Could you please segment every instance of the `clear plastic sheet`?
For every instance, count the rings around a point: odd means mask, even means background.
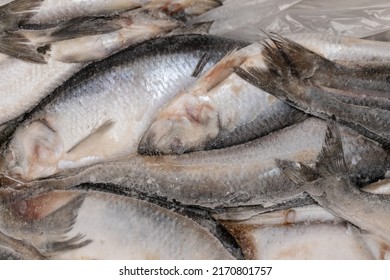
[[[199,21],[214,21],[210,31],[213,34],[252,41],[255,41],[262,37],[261,30],[269,32],[271,31],[276,32],[281,35],[285,34],[300,33],[309,33],[316,32],[337,35],[341,35],[361,38],[365,37],[378,40],[389,40],[390,34],[390,0],[316,0],[245,0],[241,1],[233,0],[226,0],[221,7],[210,11],[196,20]]]

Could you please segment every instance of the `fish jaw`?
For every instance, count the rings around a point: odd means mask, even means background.
[[[180,154],[191,151],[199,150],[203,149],[207,140],[217,136],[219,132],[219,118],[218,113],[213,110],[213,106],[208,103],[208,98],[200,96],[193,96],[186,94],[180,96],[165,110],[159,115],[145,134],[140,143],[139,152],[146,154]]]
[[[3,153],[3,162],[1,168],[4,174],[16,179],[20,179],[28,181],[38,178],[50,176],[56,172],[58,162],[64,153],[64,148],[62,140],[59,136],[49,125],[46,121],[41,121],[37,120],[28,124],[22,129],[17,132]]]

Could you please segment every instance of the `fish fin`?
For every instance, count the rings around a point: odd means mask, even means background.
[[[37,48],[25,37],[23,35],[16,32],[2,32],[0,36],[0,52],[19,59],[29,62],[39,63],[43,64],[46,63],[45,58],[42,54],[38,52]]]
[[[78,153],[79,151],[89,147],[90,146],[90,142],[100,138],[103,135],[112,128],[115,124],[116,123],[112,120],[107,120],[107,121],[103,123],[98,127],[91,131],[91,133],[77,143],[65,153],[69,154],[74,153]]]
[[[337,72],[337,64],[331,61],[293,41],[274,34],[269,34],[269,40],[262,41],[263,48],[262,55],[263,63],[262,67],[255,66],[249,67],[237,67],[234,72],[248,82],[274,95],[280,99],[284,100],[288,99],[294,102],[297,88],[310,88],[319,84],[326,83],[329,79],[329,72]]]
[[[87,17],[80,17],[69,20],[62,23],[49,35],[53,38],[51,40],[56,41],[72,39],[80,37],[85,36],[97,35],[117,31],[123,27],[118,16],[106,17]]]
[[[234,72],[234,69],[243,63],[247,59],[248,55],[242,55],[238,50],[238,48],[235,48],[226,55],[210,69],[203,75],[200,79],[204,85],[206,91],[210,91],[211,89],[215,87],[223,81]]]
[[[38,228],[42,228],[45,234],[51,235],[57,237],[61,236],[69,232],[72,228],[77,219],[78,211],[83,203],[86,196],[85,192],[80,194],[78,195],[70,201],[56,210],[42,218],[34,221],[34,226]]]
[[[33,16],[37,13],[41,5],[44,0],[15,0],[4,5],[0,6],[0,25],[5,29],[17,29],[21,25],[25,23]]]
[[[325,178],[336,175],[342,175],[348,172],[345,161],[344,156],[341,138],[340,132],[337,125],[335,121],[330,121],[328,124],[324,143],[320,153],[319,154],[316,161],[316,169],[321,176]]]
[[[198,77],[203,70],[205,66],[210,59],[211,58],[210,54],[206,53],[205,52],[199,60],[194,70],[191,75],[193,77]]]
[[[45,244],[45,255],[55,255],[55,254],[67,251],[73,250],[84,247],[91,243],[93,241],[89,239],[85,240],[82,239],[85,239],[85,235],[79,234],[77,234],[77,235],[64,241],[56,241]]]
[[[309,182],[311,182],[319,178],[319,176],[317,172],[312,168],[302,163],[299,163],[285,160],[275,159],[276,163],[276,164],[281,171],[290,179],[296,184],[299,185],[303,185]]]

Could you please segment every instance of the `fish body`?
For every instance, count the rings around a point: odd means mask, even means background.
[[[61,174],[54,178],[32,182],[20,187],[22,191],[21,195],[29,195],[49,191],[53,189],[65,189],[90,182],[96,184],[100,190],[138,196],[158,197],[188,205],[194,205],[212,208],[230,207],[254,205],[263,205],[267,207],[302,196],[303,189],[294,185],[282,172],[275,163],[275,158],[302,160],[308,164],[314,164],[318,154],[321,150],[323,140],[326,130],[326,122],[315,118],[310,118],[303,122],[268,135],[248,143],[223,149],[197,152],[175,156],[142,156],[138,155],[114,161],[97,164],[82,170],[76,170]],[[376,143],[361,136],[352,130],[342,127],[342,133],[347,155],[347,165],[355,172],[361,174],[361,180],[366,181],[374,180],[383,176],[389,166],[389,154]]]
[[[150,121],[161,106],[194,80],[191,74],[202,55],[206,53],[212,57],[206,67],[217,61],[231,49],[244,43],[211,36],[199,35],[185,35],[158,39],[141,44],[110,57],[105,60],[91,64],[58,88],[31,113],[15,132],[5,148],[3,166],[8,174],[28,181],[48,176],[65,169],[85,165],[135,153],[140,140]]]
[[[172,211],[147,202],[121,196],[104,193],[93,192],[88,194],[79,210],[76,221],[69,236],[77,232],[85,236],[92,241],[89,245],[79,249],[69,251],[54,257],[56,259],[233,259],[232,255],[223,247],[219,240],[207,230],[187,217],[177,214]]]
[[[187,217],[177,214],[172,211],[147,202],[117,195],[96,192],[66,191],[52,193],[19,201],[2,209],[2,220],[0,224],[0,256],[11,258],[34,259],[169,259],[234,259],[225,247],[209,231]]]

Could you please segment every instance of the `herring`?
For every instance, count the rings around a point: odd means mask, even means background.
[[[184,35],[157,39],[140,44],[99,62],[91,64],[57,89],[24,119],[3,149],[2,172],[14,178],[29,181],[48,176],[67,169],[116,158],[136,152],[140,140],[151,119],[160,107],[196,78],[190,76],[200,58],[206,53],[211,57],[206,69],[232,49],[244,43],[212,36],[198,35]]]
[[[0,223],[0,257],[7,254],[9,258],[18,259],[114,259],[234,259],[217,238],[204,228],[187,217],[177,214],[172,211],[150,203],[123,196],[97,192],[67,191],[52,193],[37,197],[19,201],[0,209],[2,216]]]
[[[193,205],[211,208],[231,207],[257,205],[262,205],[266,207],[303,196],[303,187],[296,187],[282,172],[275,163],[275,158],[305,162],[313,165],[321,149],[327,126],[325,122],[316,118],[310,118],[302,122],[247,143],[223,149],[196,152],[175,156],[166,155],[162,156],[145,156],[137,155],[108,162],[100,163],[86,168],[71,170],[47,179],[23,184],[9,185],[1,191],[3,199],[6,200],[48,192],[57,189],[67,189],[87,183],[92,183],[100,189],[111,192],[118,192],[127,195],[157,197],[187,205]],[[346,148],[347,164],[349,168],[360,175],[360,180],[364,182],[377,180],[382,177],[389,167],[389,153],[374,142],[345,127],[341,127],[343,142]],[[9,188],[18,189],[16,193]]]

